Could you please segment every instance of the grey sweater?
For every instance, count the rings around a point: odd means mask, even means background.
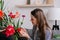
[[[28,40],[40,40],[39,35],[39,31],[37,29],[33,28],[34,29],[27,29],[28,33],[30,37]],[[46,34],[45,39],[46,40],[51,40],[51,36],[52,34],[51,29],[48,30],[47,28],[45,31],[45,36]],[[32,32],[37,31],[34,33]]]

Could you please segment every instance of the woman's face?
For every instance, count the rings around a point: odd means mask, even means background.
[[[31,21],[33,25],[37,25],[37,20],[32,14],[31,16]]]

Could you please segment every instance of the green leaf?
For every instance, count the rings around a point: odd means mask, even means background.
[[[3,9],[2,0],[1,1],[1,11]]]
[[[23,24],[24,18],[23,18],[21,23],[20,26]]]
[[[52,37],[56,38],[60,38],[60,34],[57,34]]]
[[[9,16],[9,23],[12,23],[12,20]]]
[[[21,22],[21,26],[23,23],[24,22]]]
[[[5,22],[4,26],[7,27],[8,23],[8,18],[6,14],[4,12],[4,20],[3,21]]]
[[[2,11],[4,7],[4,0],[2,3]]]
[[[18,40],[17,36],[16,39],[17,40]]]
[[[4,1],[2,0],[2,11],[4,6]]]
[[[0,26],[2,26],[2,20],[0,20]]]
[[[18,29],[19,25],[20,18],[17,23],[17,27]]]
[[[8,18],[6,14],[4,12],[5,18],[6,16],[6,20],[8,23]]]
[[[16,31],[16,26],[14,22],[13,23],[14,28]]]
[[[15,34],[14,36],[14,40],[18,40],[18,38]]]

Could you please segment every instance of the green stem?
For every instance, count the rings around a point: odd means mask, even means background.
[[[24,16],[20,25],[21,28],[22,23],[23,25],[24,18]]]
[[[2,11],[2,0],[0,0],[0,5]]]

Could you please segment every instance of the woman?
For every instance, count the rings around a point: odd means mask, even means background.
[[[48,24],[44,15],[43,10],[39,9],[33,9],[35,10],[31,11],[31,21],[33,25],[33,29],[32,30],[28,30],[26,31],[25,29],[21,29],[20,34],[23,38],[24,37],[28,38],[28,40],[51,40],[52,31],[51,30]],[[27,31],[28,31],[28,32],[27,33]],[[31,32],[32,32],[32,33],[31,34]]]

